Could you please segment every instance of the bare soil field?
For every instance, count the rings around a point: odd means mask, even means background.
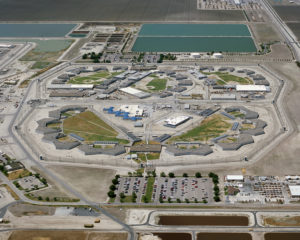
[[[142,0],[126,0],[128,1],[116,0],[105,1],[103,0],[90,0],[86,3],[79,0],[46,0],[42,1],[36,0],[28,0],[24,5],[22,1],[16,0],[0,0],[0,21],[88,21],[109,21],[120,22],[135,21],[139,22],[150,21],[184,21],[188,22],[193,21],[246,21],[242,11],[236,10],[197,10],[197,0],[189,0],[185,1],[177,0],[154,0],[150,1]]]
[[[16,204],[9,207],[9,210],[14,216],[19,217],[24,216],[43,215],[53,215],[55,212],[55,207],[43,206],[34,205],[19,203],[21,204]]]
[[[249,24],[249,25],[254,36],[257,42],[263,43],[282,40],[281,36],[277,33],[277,32],[270,24],[264,23],[257,23],[253,24]]]
[[[264,225],[278,226],[282,227],[291,226],[300,226],[300,216],[288,216],[286,217],[270,217],[264,218]]]
[[[30,240],[116,240],[114,239],[122,240],[126,240],[127,238],[127,233],[109,233],[81,231],[61,231],[33,230],[21,230],[19,231],[14,231],[8,239],[9,240],[25,240],[23,239]]]
[[[299,5],[295,6],[276,6],[278,5],[274,6],[273,7],[279,15],[283,21],[296,21],[294,22],[300,21],[300,16],[299,11],[300,13],[300,7]]]
[[[111,181],[114,177],[116,171],[105,169],[96,168],[78,167],[66,166],[56,165],[47,167],[54,173],[74,187],[78,191],[85,195],[89,200],[97,202],[102,202],[106,201],[107,197],[107,193],[109,189],[109,185],[111,184]]]

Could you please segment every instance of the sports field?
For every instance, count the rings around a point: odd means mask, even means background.
[[[214,51],[231,52],[255,52],[257,50],[247,25],[243,24],[144,24],[141,29],[137,38],[132,48],[132,52],[210,52]]]
[[[182,134],[182,135],[171,138],[168,142],[170,143],[173,142],[184,142],[203,141],[207,141],[216,137],[220,136],[225,133],[231,128],[232,124],[227,121],[226,118],[219,114],[216,114],[210,117],[209,117],[202,121],[200,125]]]
[[[68,134],[73,133],[83,138],[84,138],[85,142],[104,141],[117,141],[124,144],[128,143],[128,141],[124,139],[117,138],[118,133],[111,127],[93,113],[89,111],[87,111],[75,115],[68,118],[63,121],[63,133]]]

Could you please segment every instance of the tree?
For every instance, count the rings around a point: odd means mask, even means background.
[[[161,203],[163,203],[163,200],[162,196],[160,196],[159,201]]]
[[[137,196],[135,192],[133,192],[132,195],[132,202],[136,202]]]
[[[120,175],[118,173],[116,176],[115,174],[115,179],[119,179],[120,177]]]
[[[157,176],[155,171],[156,170],[152,171],[152,176],[155,177]]]
[[[189,203],[189,199],[186,198],[185,201],[187,203]]]
[[[148,198],[144,195],[143,197],[143,201],[144,203],[148,203],[149,202]]]
[[[57,198],[55,197],[52,199],[55,201],[57,201]]]
[[[160,177],[166,177],[166,174],[163,172],[161,172],[160,175]]]
[[[86,55],[85,53],[82,57],[82,59],[87,59],[88,57],[87,53]]]
[[[187,173],[183,173],[183,177],[188,177],[188,174]]]
[[[115,185],[111,185],[110,188],[111,191],[115,191],[116,190],[116,186]]]
[[[204,198],[203,203],[205,203],[206,205],[207,201],[206,198],[205,200]]]
[[[171,172],[167,175],[171,178],[174,178],[175,176],[176,175],[172,172]]]
[[[46,201],[48,201],[49,203],[50,199],[49,197],[48,197],[46,197]]]
[[[196,172],[195,175],[196,178],[201,178],[202,176],[200,172]]]
[[[115,186],[116,185],[118,184],[118,179],[113,179],[112,182]]]
[[[110,191],[107,193],[108,197],[113,198],[117,197],[116,196],[114,192],[115,191]]]
[[[128,172],[128,176],[131,177],[132,176],[132,172]]]
[[[125,192],[121,192],[119,195],[121,199],[125,198],[126,197],[124,193]]]
[[[178,198],[176,199],[177,203],[181,203],[181,200]]]
[[[39,201],[42,201],[43,199],[40,195],[38,198]]]
[[[218,196],[214,196],[215,203],[216,202],[220,202],[220,197]]]
[[[196,197],[194,201],[196,203],[198,203],[198,199]]]
[[[172,201],[170,197],[168,199],[169,204],[170,203],[172,202]]]

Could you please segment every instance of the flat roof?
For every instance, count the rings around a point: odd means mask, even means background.
[[[92,84],[50,84],[49,86],[48,84],[48,89],[93,89],[94,85]]]
[[[127,87],[125,88],[120,88],[119,90],[128,94],[130,94],[140,98],[143,98],[151,95],[147,93],[131,87]]]
[[[300,196],[300,185],[289,185],[289,189],[291,193],[292,196]]]
[[[227,175],[226,178],[228,180],[238,180],[236,181],[240,180],[243,180],[244,178],[244,176],[242,175]]]
[[[174,117],[166,119],[165,122],[170,125],[174,125],[175,126],[191,118],[188,116],[176,116],[178,117]]]
[[[265,92],[269,92],[270,90],[271,89],[267,86],[263,85],[236,85],[236,91],[248,91]]]

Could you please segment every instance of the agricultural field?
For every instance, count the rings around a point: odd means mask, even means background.
[[[228,122],[226,118],[219,114],[216,114],[203,120],[200,124],[200,125],[194,128],[179,136],[172,137],[168,142],[168,143],[175,142],[186,142],[201,141],[205,142],[213,138],[215,138],[224,134],[230,129],[232,125]]]
[[[106,1],[104,5],[102,1],[90,0],[88,4],[82,7],[82,1],[78,0],[73,0],[71,5],[64,1],[60,1],[55,4],[50,0],[38,1],[28,0],[25,5],[20,0],[1,0],[0,5],[0,21],[54,21],[78,21],[84,22],[87,21],[106,21],[117,22],[121,21],[125,22],[132,21],[140,22],[155,21],[165,22],[180,21],[245,21],[245,17],[242,11],[238,10],[197,10],[197,0],[183,1],[176,1],[176,3],[172,0],[157,0],[149,1],[131,0],[127,1],[115,0]]]
[[[75,133],[77,135],[85,139],[85,142],[104,141],[117,141],[120,143],[124,144],[128,143],[128,140],[122,139],[117,138],[118,133],[111,127],[93,113],[89,111],[86,111],[67,118],[63,122],[63,130],[65,134]]]
[[[99,232],[79,231],[57,230],[19,230],[17,231],[13,231],[8,240],[25,240],[23,239],[30,240],[95,240],[99,239],[104,240],[116,240],[114,239],[122,240],[126,240],[127,238],[127,233],[111,233]]]
[[[153,76],[153,80],[150,81],[147,85],[148,90],[153,91],[161,91],[166,89],[167,81],[167,79],[163,79],[159,78],[155,75],[151,75],[152,78]]]
[[[240,77],[230,74],[226,72],[225,73],[221,72],[208,73],[204,72],[204,74],[217,77],[219,79],[217,82],[218,85],[222,85],[234,83],[245,85],[249,84],[253,84],[253,81],[249,78],[245,77]]]
[[[111,73],[107,71],[101,71],[90,75],[82,76],[77,76],[69,80],[68,83],[73,84],[100,84],[103,80],[107,78],[112,77],[115,75],[120,74],[120,72],[115,73]]]
[[[280,6],[275,5],[273,7],[276,11],[283,21],[288,22],[296,22],[300,21],[300,16],[299,11],[300,13],[300,6]]]
[[[300,20],[299,22],[287,23],[288,27],[292,30],[295,36],[296,36],[299,42],[300,38]]]

